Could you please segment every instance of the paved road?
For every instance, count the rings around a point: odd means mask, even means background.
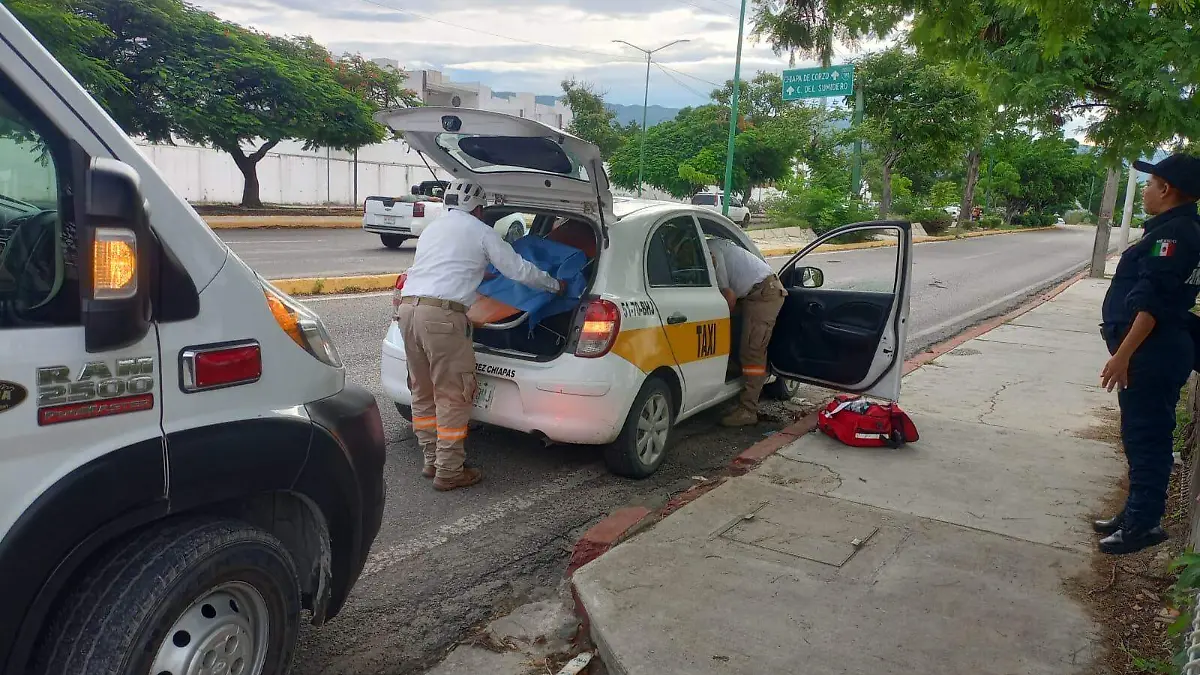
[[[400,272],[412,263],[416,240],[406,242],[400,250],[387,249],[381,243],[379,236],[355,229],[254,229],[216,230],[217,234],[248,264],[268,279]]]
[[[607,475],[598,448],[544,446],[532,438],[496,429],[474,431],[469,442],[469,460],[484,470],[486,478],[477,488],[445,494],[436,493],[420,474],[421,458],[410,430],[382,393],[378,375],[380,342],[391,310],[389,294],[315,298],[307,302],[323,316],[347,365],[348,377],[368,386],[380,400],[389,446],[387,470],[388,501],[384,524],[365,574],[340,618],[318,631],[305,631],[295,670],[298,675],[403,675],[420,672],[443,657],[447,649],[488,618],[550,592],[561,580],[569,546],[584,529],[612,510],[631,503],[654,503],[693,485],[693,477],[718,473],[738,451],[792,420],[787,410],[776,403],[766,409],[774,420],[747,431],[718,429],[710,417],[683,424],[674,451],[657,475],[639,483]],[[1076,269],[1090,254],[1091,232],[1061,230],[921,245],[916,247],[909,354],[969,320],[1001,313],[1031,293]],[[829,286],[878,282],[892,261],[887,250],[864,250],[819,256]]]

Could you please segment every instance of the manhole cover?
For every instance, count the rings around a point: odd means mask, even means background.
[[[853,517],[830,518],[815,517],[797,522],[794,513],[790,515],[783,513],[768,503],[730,526],[719,535],[723,538],[743,544],[836,567],[842,567],[880,529],[876,523]]]

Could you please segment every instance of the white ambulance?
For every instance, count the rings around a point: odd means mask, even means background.
[[[487,111],[427,107],[383,112],[379,118],[457,179],[483,186],[495,203],[484,212],[489,223],[516,211],[535,215],[529,233],[576,247],[587,255],[587,292],[576,308],[531,325],[527,313],[497,317],[475,332],[477,366],[474,420],[536,435],[553,442],[607,445],[606,461],[614,473],[638,478],[650,475],[661,465],[678,422],[704,412],[736,396],[744,385],[733,348],[738,344],[740,316],[732,315],[716,285],[707,240],[722,237],[762,257],[755,245],[735,223],[702,206],[631,200],[614,202],[596,146],[538,122]],[[821,236],[784,265],[779,275],[789,294],[769,342],[774,394],[787,395],[803,382],[895,400],[899,395],[909,302],[911,234],[908,222],[883,221],[849,225]],[[885,283],[869,287],[823,288],[824,271],[804,264],[807,256],[828,241],[850,235],[894,241],[891,268],[880,271]],[[381,383],[403,414],[410,415],[411,398],[403,339],[393,320],[382,344]],[[404,276],[396,282],[399,297]]]
[[[177,197],[129,138],[4,7],[0,6],[0,589],[0,672],[10,675],[283,675],[290,667],[304,608],[318,625],[337,614],[361,570],[381,523],[385,445],[378,409],[370,392],[346,383],[344,369],[319,318],[263,280],[224,246],[184,200]]]

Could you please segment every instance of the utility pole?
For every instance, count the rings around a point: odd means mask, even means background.
[[[738,35],[731,105],[731,112],[729,128],[722,209],[722,213],[726,218],[729,214],[729,206],[733,175],[734,157],[740,90],[740,76],[745,18],[748,0],[741,0]]]
[[[638,191],[638,197],[642,197],[645,154],[645,145],[647,129],[648,103],[648,92],[652,55],[669,47],[681,43],[690,42],[690,39],[679,39],[651,51],[637,46],[623,40],[613,40],[612,42],[626,45],[644,53],[646,57],[646,67],[643,114],[639,156]]]
[[[1131,163],[1129,170],[1122,220],[1117,251],[1122,253],[1128,245],[1130,237],[1130,229],[1135,196],[1137,172]]]
[[[1109,246],[1110,228],[1115,207],[1120,176],[1120,165],[1109,167],[1103,195],[1092,256],[1089,277],[1094,278],[1103,278],[1105,274],[1105,266]]]
[[[853,156],[851,170],[851,198],[857,200],[861,198],[862,158],[862,142],[860,137],[856,137],[853,146]],[[864,111],[864,87],[861,78],[856,78],[855,87],[855,108],[852,123],[853,128],[857,130],[863,119]]]

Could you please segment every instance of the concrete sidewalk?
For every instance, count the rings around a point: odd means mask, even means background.
[[[921,367],[905,379],[902,402],[917,423],[922,440],[899,450],[849,448],[816,433],[801,437],[745,476],[730,480],[577,571],[574,584],[609,672],[633,675],[766,673],[1004,675],[1098,673],[1099,629],[1066,590],[1064,581],[1086,571],[1097,540],[1087,524],[1112,495],[1125,467],[1116,444],[1087,439],[1117,419],[1117,397],[1098,388],[1099,372],[1108,357],[1096,328],[1107,280],[1084,279],[1046,303]]]

